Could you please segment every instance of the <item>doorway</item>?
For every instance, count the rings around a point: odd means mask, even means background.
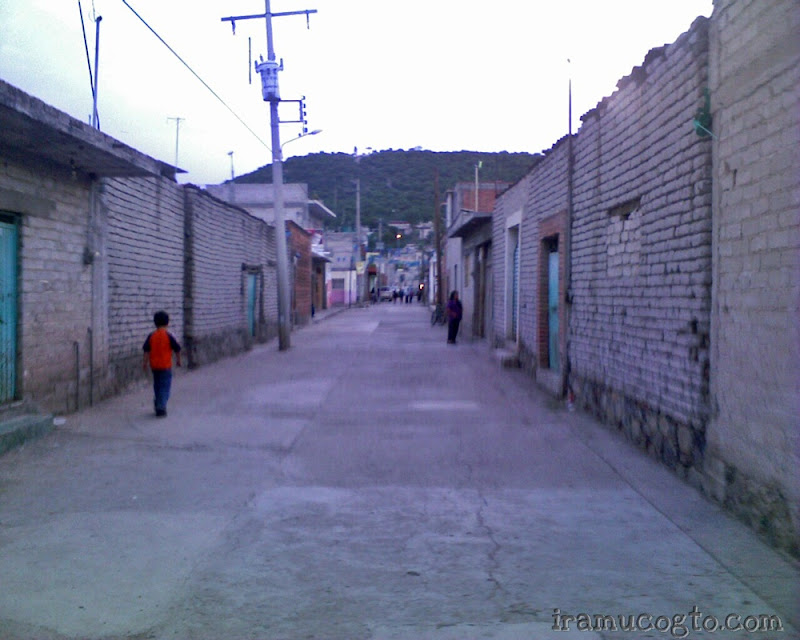
[[[0,214],[0,403],[8,402],[16,398],[17,334],[17,225],[13,218]]]
[[[548,365],[551,370],[558,370],[560,366],[559,343],[559,256],[558,241],[557,237],[546,242],[548,258],[547,264],[548,300],[548,313],[547,317],[548,331]]]

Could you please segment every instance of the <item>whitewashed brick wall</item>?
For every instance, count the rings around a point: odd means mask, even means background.
[[[128,178],[103,180],[100,199],[107,227],[106,261],[107,265],[110,392],[116,390],[141,377],[141,349],[146,336],[154,329],[153,314],[161,309],[170,315],[170,329],[179,342],[183,341],[184,237],[183,187],[163,178]]]
[[[236,207],[227,204],[193,187],[187,187],[187,333],[192,367],[247,349],[254,342],[247,329],[247,313],[246,270],[258,269],[258,310],[256,314],[257,330],[255,341],[263,342],[277,334],[277,297],[275,271],[275,248],[274,229],[265,222]]]
[[[800,351],[800,39],[800,5],[794,0],[716,0],[711,33],[711,94],[714,136],[714,235],[715,251],[712,329],[712,406],[714,411],[708,435],[707,490],[776,543],[800,557]]]
[[[708,82],[708,19],[700,18],[675,43],[650,51],[643,64],[618,83],[618,90],[582,118],[582,127],[574,139],[574,197],[571,246],[571,301],[568,335],[561,336],[561,349],[569,353],[569,383],[578,404],[624,431],[633,440],[699,486],[709,409],[708,399],[711,262],[711,142],[696,135],[692,120],[703,103]],[[568,138],[555,144],[527,176],[521,232],[518,353],[523,366],[540,375],[548,388],[558,389],[566,358],[561,359],[562,372],[542,370],[546,335],[538,325],[546,301],[540,252],[543,239],[558,234],[559,254],[566,249],[560,219],[568,207]],[[505,246],[507,220],[519,203],[519,187],[499,200],[493,224],[496,343],[504,342],[506,326],[507,250]]]
[[[91,326],[92,278],[91,267],[84,264],[83,257],[87,241],[89,182],[83,179],[73,179],[68,171],[25,167],[5,160],[0,166],[0,209],[18,217],[19,248],[18,265],[18,344],[19,360],[17,384],[20,397],[33,400],[44,409],[55,412],[69,412],[88,397],[89,345],[89,330]]]
[[[538,348],[540,286],[539,275],[539,265],[541,246],[540,224],[544,220],[565,211],[568,205],[567,196],[567,171],[568,143],[567,138],[562,138],[545,155],[544,160],[534,167],[528,177],[528,185],[522,227],[522,247],[520,264],[523,275],[520,296],[520,356],[523,367],[535,371]],[[564,251],[564,239],[561,233],[560,242],[560,251]]]
[[[711,268],[711,142],[696,136],[692,126],[693,115],[703,103],[708,61],[707,19],[700,18],[675,43],[650,52],[643,65],[619,82],[617,91],[585,116],[575,144],[575,192],[572,249],[572,282],[574,298],[570,328],[571,381],[579,402],[627,431],[630,436],[672,467],[692,468],[701,458],[708,412],[708,358]],[[630,204],[622,218],[616,208]]]

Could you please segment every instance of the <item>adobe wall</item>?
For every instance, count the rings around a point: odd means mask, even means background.
[[[108,377],[105,386],[105,394],[119,391],[135,380],[142,379],[142,345],[147,335],[154,329],[153,314],[161,309],[170,315],[169,331],[183,344],[184,229],[183,188],[167,178],[145,178],[106,179],[101,182],[99,200],[105,223],[106,247],[104,256],[107,270],[109,357]]]
[[[695,134],[691,121],[704,100],[708,63],[708,20],[700,17],[675,43],[651,51],[642,65],[618,83],[618,90],[583,117],[583,125],[575,142],[574,213],[572,228],[572,304],[570,328],[570,384],[578,404],[619,429],[651,454],[698,484],[705,446],[708,406],[711,258],[711,143]]]
[[[0,210],[17,221],[18,243],[17,303],[18,307],[17,345],[18,356],[16,382],[18,398],[32,400],[45,411],[62,413],[72,411],[88,402],[92,328],[98,345],[102,346],[103,329],[93,325],[92,304],[93,267],[84,258],[88,241],[90,182],[82,177],[73,177],[70,172],[52,167],[27,167],[4,158],[0,168]],[[102,347],[97,346],[96,363],[103,359]]]
[[[263,221],[238,208],[228,205],[193,186],[186,186],[185,191],[186,228],[186,348],[189,367],[199,366],[249,349],[254,343],[267,341],[277,334],[277,296],[276,292],[274,230]],[[256,277],[255,335],[251,335],[248,320],[248,274]]]
[[[797,218],[800,201],[800,38],[800,8],[795,0],[716,0],[711,31],[711,59],[710,72],[714,165],[714,212],[713,241],[715,246],[711,352],[711,393],[713,413],[707,436],[707,491],[777,544],[800,556],[800,367],[800,225]]]

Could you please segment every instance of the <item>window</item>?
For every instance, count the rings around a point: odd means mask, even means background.
[[[639,271],[641,248],[641,233],[640,226],[641,218],[640,199],[636,198],[608,210],[609,222],[606,235],[607,253],[607,277],[634,277],[638,275]]]

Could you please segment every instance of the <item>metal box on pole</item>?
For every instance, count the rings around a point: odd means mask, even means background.
[[[279,63],[274,60],[262,61],[260,62],[255,62],[255,71],[260,74],[261,78],[263,100],[269,102],[280,101],[280,95],[278,77],[278,72],[283,70],[283,60]]]

